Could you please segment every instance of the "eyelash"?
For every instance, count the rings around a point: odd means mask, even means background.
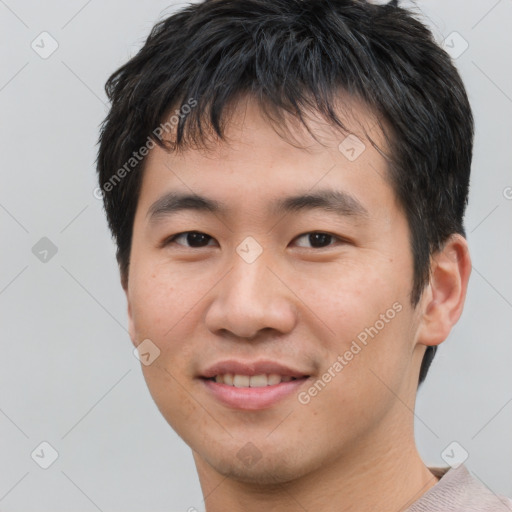
[[[169,245],[172,243],[177,243],[174,241],[180,237],[190,234],[206,235],[210,240],[214,240],[214,238],[207,234],[202,232],[196,231],[186,231],[174,235],[164,240],[161,246],[164,247]],[[342,238],[327,232],[319,231],[310,231],[297,236],[294,240],[307,236],[315,234],[316,235],[325,235],[338,242],[342,244],[348,243],[348,241]],[[329,245],[321,247],[309,247],[309,249],[314,249],[318,250],[322,249],[326,249],[335,245],[331,243]],[[187,246],[180,244],[176,244],[189,249],[201,249],[205,247],[210,247],[210,245],[199,247],[195,247]]]

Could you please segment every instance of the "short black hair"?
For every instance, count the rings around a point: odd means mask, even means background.
[[[271,119],[283,120],[286,113],[305,123],[304,114],[311,107],[329,122],[344,128],[335,106],[341,92],[364,101],[376,116],[389,148],[389,179],[408,220],[414,268],[411,302],[416,306],[429,279],[431,255],[440,250],[450,235],[458,233],[464,236],[463,217],[467,202],[474,131],[473,117],[463,82],[449,56],[435,41],[431,32],[412,12],[399,6],[396,0],[380,6],[364,0],[207,0],[196,4],[189,4],[156,24],[139,52],[110,76],[104,87],[112,106],[101,127],[97,165],[99,184],[109,224],[117,245],[117,255],[123,286],[127,285],[133,225],[147,148],[156,143],[170,151],[206,145],[211,134],[223,139],[228,106],[238,97],[249,94],[258,100]],[[424,381],[437,347],[427,347],[419,374],[419,385]],[[158,127],[167,123],[173,111],[175,134],[172,144],[161,136]]]

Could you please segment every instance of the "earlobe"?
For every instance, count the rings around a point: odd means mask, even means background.
[[[455,234],[450,237],[441,250],[434,254],[431,259],[431,271],[429,284],[424,291],[420,304],[421,312],[420,325],[417,342],[428,346],[439,345],[447,338],[452,328],[460,317],[464,305],[471,268],[471,262],[467,242],[461,235]]]

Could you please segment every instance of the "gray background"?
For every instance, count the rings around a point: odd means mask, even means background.
[[[0,0],[0,59],[1,159],[0,220],[2,239],[0,285],[1,345],[0,370],[0,511],[186,511],[190,506],[202,511],[204,507],[190,451],[165,422],[151,400],[127,334],[126,304],[119,282],[112,244],[99,200],[94,197],[96,144],[99,125],[108,110],[103,87],[106,77],[137,51],[155,22],[180,4],[161,1],[154,2],[81,0],[68,1]],[[472,473],[495,492],[512,496],[512,276],[512,187],[512,80],[510,64],[512,0],[434,0],[418,2],[416,9],[422,13],[439,41],[447,40],[455,53],[467,48],[455,61],[465,81],[476,120],[476,141],[470,201],[466,222],[474,266],[465,312],[447,342],[441,346],[424,388],[420,390],[416,414],[416,437],[426,464],[446,466],[441,454],[454,440],[470,454],[466,463]],[[42,31],[47,31],[60,46],[45,60],[31,46],[33,41],[39,52],[50,51],[52,42]],[[46,470],[37,465],[52,462],[50,449],[38,446],[45,440],[58,452],[58,459]],[[38,242],[46,236],[59,251],[53,256],[47,241]]]

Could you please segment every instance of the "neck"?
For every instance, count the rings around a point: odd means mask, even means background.
[[[395,422],[380,431],[385,435],[373,432],[332,462],[294,480],[270,486],[241,482],[221,475],[195,452],[194,456],[206,505],[206,512],[222,512],[226,510],[243,510],[247,512],[261,512],[262,509],[283,512],[302,510],[315,510],[343,512],[356,512],[380,510],[390,510],[403,511],[437,483],[437,479],[424,465],[415,446],[412,421],[407,433],[394,428],[395,435],[390,439],[388,428],[398,427]]]

